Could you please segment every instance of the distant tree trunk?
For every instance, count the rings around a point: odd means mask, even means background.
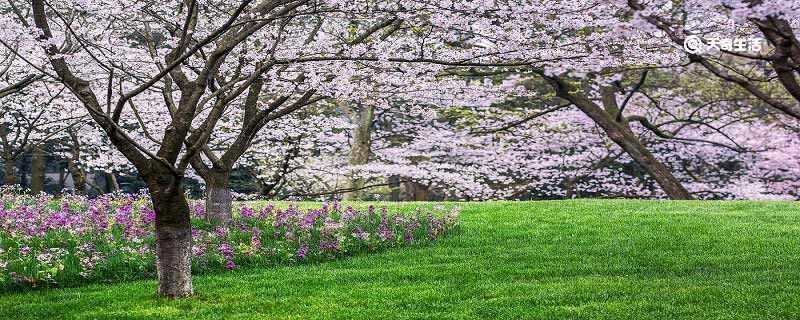
[[[400,179],[397,175],[393,175],[388,178],[391,190],[391,194],[390,199],[395,202],[400,201]]]
[[[159,171],[148,173],[145,177],[156,214],[155,228],[156,232],[156,264],[159,283],[158,291],[159,295],[172,298],[186,297],[193,294],[191,275],[191,227],[188,202],[187,202],[182,184],[182,178],[170,172],[159,163],[155,163],[150,166]]]
[[[3,159],[4,163],[4,185],[9,186],[17,184],[17,170],[16,163],[15,159],[7,157]]]
[[[19,184],[22,188],[26,188],[26,189],[30,187],[28,178],[28,174],[30,170],[30,162],[28,161],[21,161],[18,170]]]
[[[87,185],[85,173],[80,167],[78,163],[71,158],[68,162],[68,170],[72,178],[74,187],[74,194],[79,195],[86,195],[86,183]]]
[[[113,172],[107,172],[106,174],[105,172],[106,188],[108,193],[111,193],[116,192],[120,190],[120,187],[115,173]]]
[[[63,190],[65,187],[66,174],[64,170],[59,170],[58,184],[61,190]]]
[[[570,177],[565,178],[563,183],[565,191],[565,198],[567,199],[571,199],[579,196],[577,189],[577,184],[578,178],[573,176],[568,176]]]
[[[581,94],[576,94],[576,88],[565,81],[557,78],[548,78],[556,90],[558,96],[571,102],[579,109],[601,127],[609,138],[621,148],[656,181],[669,198],[679,200],[694,199],[688,191],[664,164],[657,159],[642,143],[632,131],[625,120],[617,121],[618,111],[615,100],[608,96],[606,88],[603,92],[603,101],[606,106],[605,110]]]
[[[68,160],[67,166],[73,181],[74,189],[74,194],[79,195],[85,195],[87,182],[86,179],[86,175],[80,164],[81,150],[81,143],[76,131],[70,131],[69,133],[72,141],[70,148],[70,157]]]
[[[13,185],[17,183],[16,174],[16,159],[12,152],[12,148],[11,144],[8,140],[8,127],[4,123],[0,123],[0,142],[2,142],[2,148],[3,146],[2,154],[4,178],[4,185],[9,186]]]
[[[415,184],[414,195],[414,200],[417,201],[428,201],[429,199],[429,188],[428,186],[417,183]]]
[[[215,223],[220,223],[224,224],[232,221],[232,195],[229,186],[229,181],[230,171],[218,170],[213,169],[208,173],[202,176],[206,184],[206,217],[208,221]]]
[[[406,192],[407,199],[415,201],[428,201],[429,197],[429,186],[417,182],[411,181],[405,181],[404,184]]]
[[[353,133],[353,139],[349,156],[348,163],[351,166],[366,165],[369,161],[371,138],[371,129],[374,116],[374,106],[357,106],[350,114],[351,120],[355,125]],[[366,198],[367,191],[362,189],[365,184],[364,178],[353,176],[350,181],[350,189],[356,191],[351,191],[344,194],[344,198],[357,200]]]
[[[45,178],[46,164],[45,157],[45,153],[41,146],[35,145],[32,150],[31,163],[31,180],[30,189],[32,194],[38,194],[44,191]]]

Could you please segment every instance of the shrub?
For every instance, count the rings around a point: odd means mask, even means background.
[[[72,196],[56,198],[47,195],[29,196],[12,193],[0,193],[0,288],[69,286],[89,282],[106,282],[155,277],[154,232],[155,214],[146,194],[126,194],[106,195],[94,199]],[[225,227],[206,224],[202,219],[205,211],[202,202],[192,202],[193,229],[192,233],[193,273],[202,273],[236,269],[242,266],[288,264],[328,260],[356,253],[374,251],[388,247],[413,244],[434,240],[455,227],[458,210],[454,209],[443,214],[423,213],[420,209],[409,215],[389,213],[386,207],[378,210],[371,206],[363,212],[350,207],[342,208],[339,202],[325,203],[316,208],[302,210],[296,205],[280,208],[270,204],[255,209],[242,202],[235,220]]]

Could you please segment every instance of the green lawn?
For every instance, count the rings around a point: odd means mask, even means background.
[[[640,319],[651,318],[741,319],[800,318],[800,204],[789,202],[700,202],[583,200],[575,201],[462,203],[461,230],[429,246],[396,249],[320,264],[245,270],[199,277],[194,280],[197,297],[173,302],[155,298],[155,281],[145,281],[0,295],[0,319],[87,318],[176,318],[197,319],[332,318],[351,319],[426,318],[501,318]]]

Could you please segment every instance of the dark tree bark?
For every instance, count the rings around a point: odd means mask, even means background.
[[[31,176],[30,189],[32,194],[38,194],[44,191],[45,179],[46,164],[45,153],[41,146],[37,145],[33,147],[31,157]]]
[[[429,187],[426,185],[415,183],[414,194],[414,200],[417,201],[428,201],[429,199]]]
[[[155,228],[156,232],[156,247],[158,283],[158,293],[162,296],[174,298],[186,297],[193,294],[191,274],[191,227],[189,209],[182,184],[182,178],[175,175],[156,160],[152,160],[152,166],[156,169],[145,177],[156,214]]]
[[[18,183],[22,188],[30,188],[30,184],[28,178],[28,174],[30,171],[30,162],[28,161],[21,161],[19,166],[18,169],[18,174],[19,178]]]

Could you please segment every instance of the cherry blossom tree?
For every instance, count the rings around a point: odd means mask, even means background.
[[[776,164],[796,160],[796,131],[771,116],[763,116],[750,98],[739,103],[721,102],[718,95],[683,90],[658,88],[664,77],[677,77],[684,71],[687,55],[678,48],[686,28],[672,21],[673,2],[599,1],[349,1],[330,0],[156,1],[32,0],[29,4],[11,0],[0,18],[2,44],[9,59],[36,71],[31,75],[17,68],[0,88],[0,98],[30,99],[4,115],[4,123],[19,128],[40,117],[30,105],[49,105],[41,119],[61,119],[68,114],[91,118],[94,125],[52,127],[38,122],[28,130],[41,141],[58,132],[69,133],[70,158],[77,168],[128,162],[146,183],[156,214],[156,253],[160,295],[171,297],[191,296],[191,226],[184,182],[195,173],[206,185],[208,217],[218,223],[231,219],[230,175],[236,169],[252,170],[266,196],[310,196],[347,189],[355,194],[374,183],[385,186],[387,177],[400,177],[420,200],[433,190],[448,197],[478,199],[589,195],[670,197],[674,199],[747,196],[724,185],[747,183],[749,195],[792,195],[797,169]],[[794,117],[795,105],[783,100],[795,96],[798,45],[793,32],[795,2],[688,1],[709,6],[689,7],[700,18],[704,8],[716,8],[707,17],[746,20],[769,39],[776,52],[768,56],[735,56],[752,62],[770,61],[783,92],[772,95],[773,80],[729,78],[704,57],[688,56],[720,79],[734,83],[766,105]],[[773,145],[762,149],[752,130],[768,130]],[[106,137],[85,139],[82,133],[100,129]],[[672,46],[652,35],[657,29],[668,34]],[[17,142],[8,150],[25,148]],[[18,94],[36,87],[36,93]]]

